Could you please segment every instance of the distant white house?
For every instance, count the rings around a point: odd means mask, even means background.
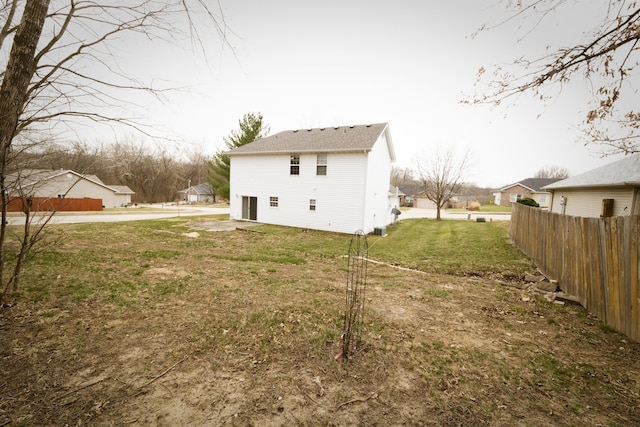
[[[180,200],[183,200],[189,203],[214,203],[216,200],[216,195],[213,190],[211,185],[207,182],[193,185],[188,188],[179,191],[180,195]]]
[[[551,212],[582,217],[601,217],[635,215],[640,215],[640,154],[634,154],[596,169],[545,186],[543,189],[552,193]]]
[[[393,221],[391,210],[399,204],[399,190],[390,188],[391,164],[396,160],[389,127],[387,123],[368,125],[331,127],[284,131],[234,149],[227,153],[231,160],[230,187],[230,218],[304,228],[349,233],[361,230],[367,233],[381,229]]]
[[[40,170],[27,169],[8,175],[7,180],[10,196],[14,197],[23,196],[47,198],[84,198],[101,199],[103,207],[118,207],[125,206],[131,203],[131,195],[135,194],[128,186],[114,185],[105,185],[96,175],[85,175],[69,170]]]

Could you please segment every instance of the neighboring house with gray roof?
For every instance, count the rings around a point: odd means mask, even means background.
[[[370,125],[344,126],[284,131],[258,140],[227,152],[231,160],[230,187],[230,218],[304,228],[349,233],[361,230],[368,233],[384,227],[392,222],[391,210],[398,201],[399,192],[390,190],[391,165],[396,159],[388,123]]]
[[[401,184],[397,186],[403,194],[401,197],[401,206],[414,207],[421,207],[416,205],[416,196],[423,191],[423,186],[419,184]]]
[[[11,197],[66,198],[84,198],[101,199],[103,207],[119,207],[129,205],[131,201],[131,195],[135,194],[128,186],[114,185],[105,185],[97,176],[81,174],[71,170],[51,170],[25,169],[7,176],[7,186]]]
[[[587,217],[601,217],[635,215],[640,215],[640,154],[634,154],[612,163],[572,177],[548,185],[543,188],[552,193],[551,211],[572,216]]]
[[[527,178],[499,189],[493,193],[494,197],[494,202],[496,205],[509,206],[513,203],[522,198],[530,198],[534,200],[543,208],[547,208],[550,204],[550,198],[551,194],[542,187],[551,184],[560,180],[559,178]]]
[[[185,201],[189,203],[212,203],[216,202],[216,195],[211,186],[208,182],[204,182],[179,191],[180,195],[180,199]]]

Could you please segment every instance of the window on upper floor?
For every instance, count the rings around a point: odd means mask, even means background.
[[[290,157],[290,175],[299,175],[300,173],[300,155],[296,154],[292,154]]]
[[[327,155],[325,154],[318,154],[317,157],[317,167],[316,174],[319,175],[327,175]]]

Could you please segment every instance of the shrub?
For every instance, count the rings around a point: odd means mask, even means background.
[[[471,202],[469,202],[467,206],[467,210],[472,211],[479,211],[481,206],[479,202],[475,201]]]
[[[539,205],[536,201],[531,198],[521,198],[517,200],[518,203],[529,206],[535,207],[539,207]]]

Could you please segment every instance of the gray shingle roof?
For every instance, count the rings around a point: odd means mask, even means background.
[[[122,194],[135,194],[135,192],[125,185],[109,185],[107,186],[115,191],[115,193]]]
[[[212,195],[214,194],[213,190],[211,186],[208,182],[204,182],[206,183],[201,183],[194,186],[193,185],[193,189],[197,192],[195,193],[206,195]]]
[[[560,181],[560,178],[528,178],[509,185],[500,189],[501,192],[507,189],[516,185],[520,185],[525,187],[535,192],[541,191],[542,188],[546,186],[555,182]]]
[[[579,187],[634,186],[640,186],[640,153],[638,154],[630,155],[618,161],[606,165],[543,187],[550,190],[562,188]]]
[[[107,185],[95,175],[87,174],[81,174],[72,170],[60,169],[55,170],[25,169],[19,170],[21,171],[11,173],[7,175],[7,181],[9,186],[19,185],[23,188],[31,187],[35,187],[39,185],[43,182],[65,174],[71,174],[89,181],[91,181],[118,194],[136,194],[127,185]]]
[[[331,127],[284,131],[258,140],[227,152],[228,155],[292,153],[313,152],[348,152],[370,150],[387,127],[388,123],[378,123],[380,124]]]

